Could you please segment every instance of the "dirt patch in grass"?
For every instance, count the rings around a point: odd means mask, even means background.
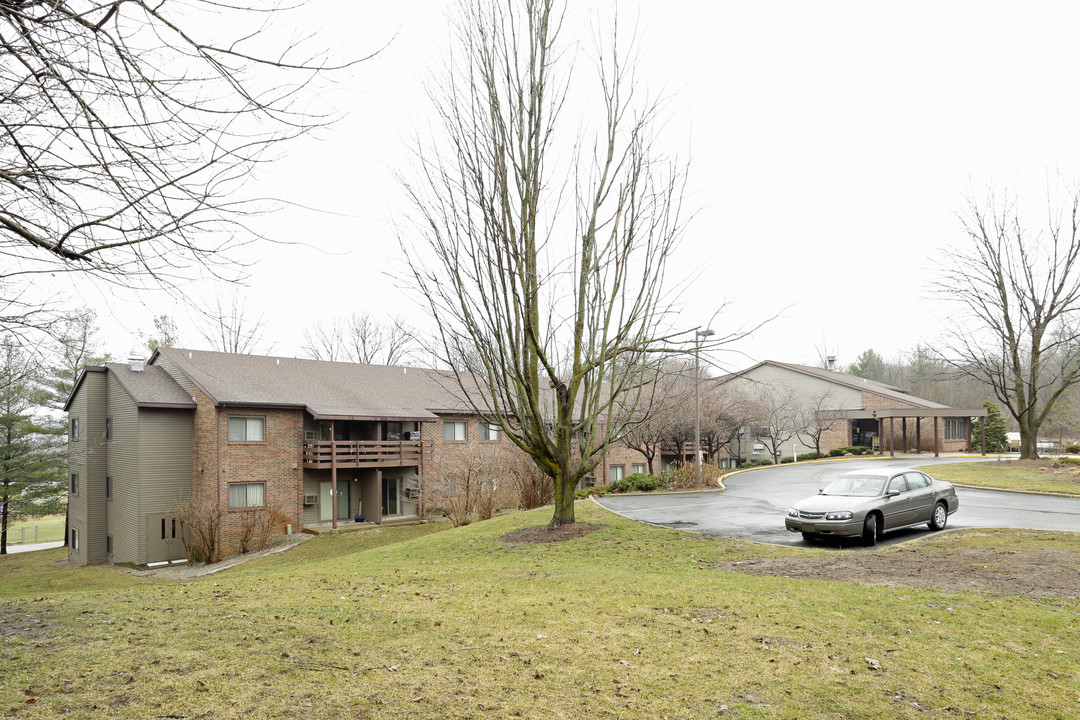
[[[1066,549],[1040,549],[1008,550],[989,548],[935,548],[927,553],[916,547],[890,552],[840,552],[821,557],[783,558],[753,558],[748,560],[717,564],[716,568],[754,574],[829,580],[877,585],[929,588],[951,591],[974,591],[998,597],[1021,595],[1037,598],[1074,598],[1080,596],[1080,553]]]
[[[552,543],[579,538],[606,527],[605,525],[575,522],[571,524],[552,528],[546,525],[521,529],[502,536],[499,540],[511,544],[536,543]]]

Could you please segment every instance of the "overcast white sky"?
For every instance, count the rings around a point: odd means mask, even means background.
[[[689,205],[698,209],[671,271],[674,277],[698,276],[683,295],[685,327],[700,325],[726,300],[730,305],[712,326],[722,333],[781,314],[718,360],[731,369],[767,359],[814,364],[822,347],[846,364],[870,346],[887,357],[940,337],[951,311],[930,295],[932,264],[963,239],[957,218],[971,189],[981,196],[992,181],[1018,190],[1035,203],[1045,199],[1046,179],[1075,179],[1080,148],[1075,33],[1080,24],[1080,4],[1068,2],[764,2],[619,0],[620,15],[639,23],[648,88],[670,97],[665,150],[691,160]],[[413,128],[426,124],[425,81],[451,41],[445,11],[453,0],[412,0],[405,2],[318,2],[302,15],[322,41],[346,54],[361,55],[389,42],[384,52],[355,71],[330,97],[348,116],[319,140],[292,145],[284,158],[261,171],[267,193],[329,212],[282,209],[265,230],[282,241],[300,241],[315,247],[260,245],[245,298],[252,317],[265,314],[264,351],[299,356],[305,326],[320,316],[367,309],[426,324],[421,310],[389,276],[401,265],[393,224],[405,205],[392,171],[403,162]],[[122,357],[152,328],[151,316],[165,311],[178,319],[182,346],[205,347],[184,304],[165,297],[106,298],[84,287],[85,301],[98,307],[106,346]],[[203,302],[215,290],[193,285]]]

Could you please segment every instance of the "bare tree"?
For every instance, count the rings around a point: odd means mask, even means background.
[[[320,321],[305,332],[303,350],[313,359],[371,364],[398,365],[415,359],[419,348],[415,333],[403,319],[395,316],[382,320],[369,311],[352,314],[346,318],[336,318],[326,327]]]
[[[207,324],[200,330],[202,337],[214,350],[230,353],[251,353],[262,345],[262,331],[266,315],[260,314],[254,321],[248,317],[245,310],[247,303],[234,293],[226,307],[219,297],[216,301],[215,309],[208,312]]]
[[[153,317],[153,322],[155,330],[153,335],[146,335],[144,338],[148,350],[152,353],[159,347],[176,347],[179,341],[179,335],[176,321],[166,313]]]
[[[824,434],[840,426],[847,421],[831,415],[828,411],[835,408],[835,400],[831,388],[826,389],[805,399],[797,408],[796,413],[797,434],[802,437],[809,437],[814,445],[814,452],[821,454],[821,439]]]
[[[984,203],[969,201],[966,215],[962,218],[967,244],[951,254],[948,264],[942,264],[939,271],[943,292],[966,308],[967,318],[956,323],[943,355],[958,370],[989,383],[996,398],[1019,424],[1022,458],[1038,458],[1038,433],[1063,393],[1080,381],[1080,365],[1077,361],[1080,334],[1080,190],[1073,189],[1062,208],[1049,199],[1046,226],[1041,231],[1028,228],[1014,198],[1003,199],[992,193]]]
[[[551,527],[574,522],[574,486],[599,463],[602,450],[623,436],[647,390],[642,369],[655,365],[651,358],[673,346],[663,329],[673,318],[664,270],[682,230],[681,202],[684,171],[657,156],[650,133],[658,106],[638,96],[641,88],[617,33],[598,40],[597,74],[590,96],[598,125],[590,132],[589,118],[563,114],[565,100],[579,91],[573,55],[560,35],[568,30],[564,5],[554,0],[462,1],[454,56],[447,74],[431,93],[443,139],[418,142],[418,174],[402,183],[418,211],[412,234],[401,234],[412,280],[422,293],[438,329],[444,362],[453,369],[461,395],[483,419],[496,424],[553,479],[555,504]]]
[[[766,446],[776,464],[780,464],[782,445],[797,436],[801,423],[801,407],[793,396],[772,386],[758,385],[751,394],[754,407],[753,415],[756,427],[757,439]]]
[[[270,206],[242,190],[253,169],[279,144],[326,123],[331,118],[313,113],[308,98],[330,67],[322,56],[309,53],[288,22],[274,23],[283,10],[219,0],[167,3],[138,0],[11,0],[0,2],[0,89],[3,141],[0,145],[0,287],[4,331],[49,330],[54,317],[30,291],[35,278],[74,272],[129,287],[169,285],[205,271],[234,277],[245,264],[237,252],[254,237],[246,220]],[[237,26],[235,37],[221,37],[220,27]]]

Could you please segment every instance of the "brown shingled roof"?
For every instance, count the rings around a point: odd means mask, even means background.
[[[161,367],[147,366],[141,371],[134,371],[125,363],[108,363],[105,367],[132,398],[139,407],[149,407],[195,409],[196,403]]]
[[[159,348],[157,353],[166,357],[216,403],[223,405],[257,405],[304,408],[318,419],[392,419],[430,421],[437,417],[433,411],[466,412],[468,406],[458,398],[453,378],[438,371],[396,366],[385,366],[168,348]]]

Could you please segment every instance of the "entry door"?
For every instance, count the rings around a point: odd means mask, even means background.
[[[337,486],[337,502],[333,503],[332,492],[332,482],[323,480],[320,484],[320,492],[319,515],[320,522],[331,522],[333,518],[333,507],[337,506],[337,517],[341,519],[350,517],[349,508],[349,481],[338,481]]]
[[[401,482],[401,478],[383,478],[382,483],[382,514],[385,516],[393,516],[401,514],[400,496]]]
[[[170,561],[184,559],[186,555],[182,540],[180,525],[174,513],[160,513],[158,514],[148,514],[146,520],[147,544],[147,563]]]

